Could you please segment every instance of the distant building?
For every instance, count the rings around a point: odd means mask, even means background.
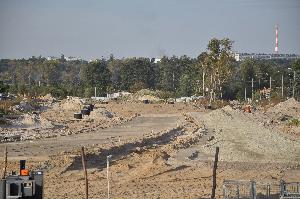
[[[82,59],[77,57],[69,56],[70,57],[65,57],[65,60],[68,61],[81,61]]]
[[[46,58],[48,61],[55,60],[61,59],[59,57],[49,56]]]
[[[300,55],[292,54],[274,54],[254,53],[235,53],[234,56],[236,61],[244,61],[246,59],[266,60],[281,59],[299,59],[300,57]]]
[[[71,56],[67,57],[62,54],[61,57],[49,56],[46,58],[48,61],[53,60],[58,60],[73,61],[81,61],[82,59],[78,57],[75,57]]]
[[[154,63],[157,63],[161,61],[161,59],[159,58],[155,58],[154,61]]]

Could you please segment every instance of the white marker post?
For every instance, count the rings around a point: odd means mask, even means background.
[[[110,198],[110,189],[109,174],[109,160],[111,159],[112,155],[108,155],[110,156],[107,156],[107,193],[108,199]]]

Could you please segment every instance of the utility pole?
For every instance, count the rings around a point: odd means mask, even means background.
[[[284,96],[284,76],[282,73],[281,84],[281,93],[283,99]]]
[[[253,102],[254,96],[253,90],[254,84],[253,77],[251,83],[251,87],[252,91],[251,89],[252,94],[251,92],[252,100]]]
[[[109,174],[109,160],[111,159],[112,155],[108,155],[110,156],[107,156],[107,192],[108,196],[107,194],[108,199],[110,198],[110,189]]]
[[[172,75],[173,79],[173,89],[175,92],[175,79],[174,70]]]
[[[246,85],[245,87],[245,94],[244,98],[245,96],[245,101],[247,101],[247,94]]]
[[[270,86],[270,91],[269,96],[269,100],[271,100],[271,96],[272,84],[272,77],[270,75],[270,84],[269,82]]]
[[[202,81],[203,85],[201,86],[203,86],[202,90],[203,88],[203,98],[205,95],[205,72],[203,70],[203,76],[202,74],[203,82]]]
[[[296,72],[294,69],[293,82],[293,98],[295,98],[295,92],[296,78]]]
[[[259,88],[260,100],[261,102],[261,97],[260,88],[260,83],[261,85],[260,81],[260,77],[259,79]]]

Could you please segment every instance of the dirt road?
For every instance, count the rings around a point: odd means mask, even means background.
[[[8,143],[4,144],[0,144],[0,151],[3,151],[5,146],[8,146],[9,159],[29,158],[39,160],[47,159],[48,156],[64,151],[72,150],[81,146],[88,146],[112,142],[116,142],[133,137],[142,136],[143,134],[151,132],[151,131],[156,132],[168,129],[173,128],[183,120],[183,117],[179,114],[157,114],[153,115],[149,114],[145,114],[130,121],[121,125],[105,129],[101,129],[95,132],[68,136],[64,136],[39,140],[19,142]],[[1,152],[0,157],[3,155]]]

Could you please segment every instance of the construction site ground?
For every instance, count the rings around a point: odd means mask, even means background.
[[[207,110],[197,103],[153,104],[146,104],[134,102],[110,102],[106,104],[96,104],[94,115],[81,121],[73,121],[72,114],[78,107],[64,103],[50,105],[40,114],[43,119],[51,122],[55,136],[48,136],[50,130],[49,125],[45,128],[48,138],[42,136],[43,127],[38,127],[39,131],[22,127],[16,130],[7,128],[3,130],[15,136],[18,132],[35,133],[42,135],[37,139],[31,138],[0,144],[0,150],[4,152],[4,147],[8,146],[8,171],[18,170],[18,160],[26,158],[28,169],[42,169],[45,173],[45,198],[84,198],[84,178],[81,159],[81,147],[84,146],[87,157],[87,161],[90,198],[107,198],[106,155],[112,155],[109,173],[110,182],[111,198],[209,198],[211,193],[212,169],[214,155],[216,146],[220,147],[219,163],[217,173],[217,198],[222,198],[222,180],[251,180],[276,183],[281,179],[288,181],[300,181],[300,127],[289,125],[283,117],[300,118],[300,103],[292,99],[277,105],[264,108],[259,108],[251,113],[247,113],[233,105],[213,110]],[[58,133],[63,130],[71,132],[68,134]]]

